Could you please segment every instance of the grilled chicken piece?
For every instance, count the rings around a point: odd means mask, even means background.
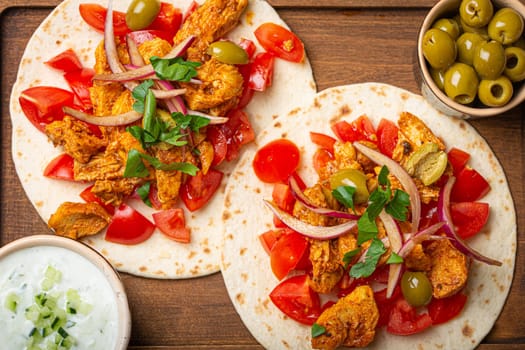
[[[143,59],[146,65],[150,63],[150,58],[154,56],[160,57],[164,56],[170,52],[172,48],[169,42],[159,38],[155,38],[155,39],[147,41],[141,44],[138,48],[138,50]]]
[[[431,259],[432,269],[427,273],[433,288],[433,295],[436,299],[445,298],[455,294],[464,288],[468,277],[468,261],[467,257],[455,248],[448,239],[434,241],[427,246],[425,251]]]
[[[405,265],[407,269],[417,271],[430,271],[432,267],[432,262],[429,256],[425,252],[421,244],[417,244],[410,252],[404,260]]]
[[[379,312],[374,297],[372,289],[368,286],[358,286],[354,291],[343,298],[339,299],[337,303],[323,312],[317,320],[316,323],[326,328],[325,334],[312,338],[311,344],[314,349],[331,350],[335,349],[341,346],[354,347],[365,347],[372,342],[375,336],[375,330],[379,317]]]
[[[312,264],[312,273],[308,280],[310,287],[315,291],[319,293],[328,293],[332,291],[341,278],[344,272],[343,266],[341,264],[340,256],[336,240],[310,240],[310,251],[309,258]]]
[[[83,237],[97,234],[107,227],[112,217],[106,212],[104,208],[97,203],[80,203],[64,202],[50,218],[48,222],[48,226],[55,231],[57,235],[75,239],[79,239]]]
[[[92,193],[106,204],[110,204],[116,206],[118,206],[123,203],[124,199],[132,195],[135,190],[143,181],[139,178],[120,178],[116,179],[104,179],[95,181],[95,182],[91,190]]]
[[[155,173],[158,193],[158,197],[164,208],[169,208],[173,206],[177,200],[182,182],[183,179],[181,171],[172,170],[168,171],[160,170],[156,170]],[[176,162],[181,162],[185,161],[182,148],[178,147],[173,147],[166,149],[159,147],[153,147],[153,152],[155,157],[165,164],[168,164]]]
[[[46,126],[45,131],[50,140],[52,141],[55,146],[63,146],[66,153],[73,157],[77,161],[81,163],[87,163],[93,155],[95,155],[106,147],[107,141],[96,136],[85,123],[72,118],[66,115],[63,120],[54,122]]]
[[[195,61],[204,62],[208,59],[206,52],[209,45],[222,37],[237,25],[241,16],[248,4],[248,0],[208,0],[200,6],[187,18],[174,38],[174,45],[176,45],[191,35],[195,35],[196,39],[187,52],[188,60]]]

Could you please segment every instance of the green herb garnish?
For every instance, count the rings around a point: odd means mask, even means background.
[[[312,338],[318,337],[326,332],[326,328],[316,323],[314,323],[311,328],[311,334]]]
[[[378,262],[381,257],[386,251],[383,242],[376,237],[372,239],[370,246],[367,251],[365,257],[364,261],[359,262],[353,266],[350,270],[350,276],[357,278],[368,277],[374,272]]]
[[[188,82],[193,78],[197,76],[196,68],[202,64],[199,62],[186,61],[182,58],[178,57],[170,59],[163,59],[156,56],[150,57],[150,61],[154,69],[157,76],[161,79],[173,81],[177,81]]]
[[[199,168],[190,163],[184,162],[163,163],[156,158],[133,149],[129,151],[124,173],[124,177],[148,177],[149,172],[142,160],[147,160],[156,170],[170,171],[177,170],[190,175],[195,176]]]

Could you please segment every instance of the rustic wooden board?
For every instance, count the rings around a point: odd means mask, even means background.
[[[416,93],[420,91],[414,71],[415,42],[419,26],[427,10],[436,1],[424,0],[384,1],[368,0],[271,0],[279,13],[303,40],[312,65],[319,90],[338,85],[374,81],[392,84]],[[173,281],[145,279],[123,274],[122,278],[127,290],[133,317],[133,327],[130,349],[256,349],[260,347],[243,325],[231,304],[224,286],[221,275],[217,274],[197,279]],[[16,175],[11,156],[11,129],[9,111],[10,92],[24,48],[32,33],[59,1],[44,0],[16,1],[0,0],[0,28],[2,116],[1,218],[0,245],[26,235],[50,232],[27,199]],[[507,174],[518,217],[518,256],[514,281],[507,304],[493,329],[480,346],[481,350],[516,349],[525,347],[525,315],[523,304],[525,297],[525,239],[521,233],[525,224],[525,194],[522,176],[525,172],[524,119],[525,106],[521,105],[512,111],[497,118],[472,121],[473,125],[487,140],[500,160]]]

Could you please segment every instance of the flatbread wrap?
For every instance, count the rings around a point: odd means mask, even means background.
[[[66,0],[58,5],[37,29],[29,41],[20,63],[17,78],[12,90],[10,105],[10,113],[13,130],[12,139],[12,154],[16,170],[26,194],[40,216],[47,222],[61,204],[83,202],[79,195],[92,181],[61,181],[44,176],[43,172],[51,161],[64,152],[64,148],[59,145],[55,147],[45,134],[35,128],[25,116],[19,102],[20,94],[27,89],[38,86],[50,86],[70,90],[62,72],[50,68],[45,62],[65,51],[71,49],[76,53],[83,67],[94,68],[96,61],[97,47],[102,46],[103,34],[86,23],[79,14],[79,6],[86,2],[77,0]],[[218,165],[217,169],[224,174],[219,188],[207,205],[198,210],[190,211],[179,201],[174,204],[183,210],[187,229],[191,231],[191,242],[182,243],[171,240],[156,229],[147,240],[139,244],[130,245],[111,242],[105,239],[104,232],[96,235],[83,238],[84,242],[103,254],[118,270],[136,275],[155,278],[190,278],[217,272],[219,268],[222,219],[223,189],[235,160]],[[309,62],[306,57],[298,63],[275,58],[272,84],[263,92],[256,92],[248,105],[242,110],[249,118],[254,134],[258,133],[274,116],[282,113],[306,98],[310,98],[315,94],[316,88]],[[267,21],[287,28],[286,24],[266,1],[250,0],[239,16],[232,29],[214,40],[229,40],[238,44],[243,39],[251,40],[255,45],[256,53],[265,51],[254,36],[254,30]],[[158,211],[146,205],[139,199],[131,199],[127,204],[152,223],[152,215]],[[170,4],[189,18],[199,12],[190,5],[205,3],[200,1],[181,0]],[[113,10],[125,13],[131,1],[114,1]],[[107,7],[109,2],[103,0],[93,0],[88,3]],[[195,26],[204,25],[207,19],[198,19]],[[138,68],[126,63],[129,70]],[[189,28],[198,36],[198,30]],[[75,205],[65,209],[75,210]],[[201,82],[196,81],[194,87]],[[207,109],[204,113],[212,113]],[[227,2],[215,1],[222,4]]]
[[[277,119],[261,133],[239,162],[226,189],[224,246],[221,262],[221,269],[229,295],[244,324],[261,345],[269,349],[332,349],[345,346],[375,349],[468,349],[475,348],[492,328],[502,309],[511,286],[516,252],[516,220],[513,202],[502,167],[484,139],[466,122],[448,117],[435,110],[422,97],[393,86],[377,83],[364,83],[330,88],[320,92],[311,102]],[[482,174],[492,189],[480,201],[490,205],[488,220],[478,234],[464,241],[481,255],[473,259],[471,253],[461,264],[469,270],[457,291],[466,300],[461,309],[447,322],[437,325],[439,318],[431,307],[435,300],[453,300],[444,295],[435,296],[447,283],[433,283],[445,274],[446,268],[437,274],[435,260],[426,268],[420,268],[432,284],[430,299],[414,306],[405,303],[410,297],[401,292],[404,313],[385,308],[385,298],[395,260],[387,261],[385,256],[397,251],[406,265],[410,258],[402,252],[417,230],[412,228],[416,208],[407,203],[408,219],[387,227],[387,220],[380,216],[379,233],[360,245],[355,244],[363,227],[351,224],[350,214],[357,214],[356,222],[370,211],[357,204],[357,196],[353,195],[355,210],[344,211],[344,224],[332,218],[342,213],[339,207],[334,208],[325,192],[315,191],[320,175],[316,172],[315,155],[325,141],[312,142],[313,135],[334,135],[333,126],[342,121],[359,128],[346,128],[347,135],[357,130],[364,135],[372,135],[382,118],[399,124],[406,116],[416,116],[443,144],[444,153],[456,148],[470,154],[468,166]],[[303,197],[295,195],[292,215],[275,209],[277,185],[260,181],[260,151],[275,141],[290,140],[300,151],[300,159],[296,173],[306,186]],[[423,127],[415,127],[403,137],[398,133],[396,147],[403,141],[408,154],[415,154],[422,144],[412,143],[415,138],[425,139]],[[369,189],[376,197],[365,197],[364,207],[368,208],[378,201],[376,190],[384,185],[372,173],[384,171],[380,165],[369,163],[368,178],[378,182]],[[355,266],[373,262],[372,245],[377,244],[386,250],[376,255],[375,268],[371,274],[358,277],[351,272]],[[426,254],[432,245],[451,244],[454,240],[439,230],[420,246]],[[284,259],[295,259],[294,266],[273,265],[279,258],[276,246],[286,253]],[[321,294],[317,289],[332,278],[321,273],[322,268],[336,276],[331,288]],[[311,265],[306,264],[296,248],[304,239],[307,243],[306,255]],[[353,147],[343,148],[362,161],[368,160],[353,142]],[[397,287],[403,289],[402,272],[394,282],[391,297],[395,299]],[[326,230],[327,226],[337,226],[348,225],[343,235]],[[396,176],[391,168],[388,177],[393,197]],[[347,244],[346,254],[354,251],[354,255],[336,256],[336,262],[329,256],[341,251]],[[361,143],[377,145],[382,141],[376,135]],[[287,247],[279,244],[283,237],[295,237]],[[404,232],[397,244],[391,231]],[[431,223],[423,223],[425,215],[420,214],[420,231]],[[278,232],[271,244],[266,232]],[[282,181],[277,184],[299,184],[298,180]],[[297,218],[310,225],[302,226],[288,216]],[[318,239],[323,234],[334,234],[333,239]],[[359,190],[358,180],[352,180],[350,187]],[[416,265],[403,267],[404,271],[418,270]],[[373,127],[368,134],[364,115]],[[268,171],[270,180],[278,172],[274,169]],[[276,228],[274,215],[284,223]],[[459,278],[460,272],[455,269],[451,276]],[[409,168],[415,157],[402,166]],[[441,304],[450,311],[453,305]],[[331,157],[327,164],[336,164]],[[297,236],[289,231],[304,233]],[[387,209],[388,203],[382,210],[381,216]]]

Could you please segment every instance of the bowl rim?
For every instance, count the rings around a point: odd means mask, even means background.
[[[131,316],[126,291],[118,273],[107,259],[99,253],[84,243],[70,238],[48,234],[37,234],[16,239],[0,247],[0,260],[9,255],[21,250],[39,246],[50,246],[63,248],[78,254],[83,257],[95,266],[105,277],[114,293],[117,306],[118,316],[118,324],[117,337],[115,345],[115,350],[123,350],[127,349],[131,332]]]
[[[503,106],[497,107],[482,107],[478,108],[460,104],[448,97],[437,85],[433,80],[430,74],[428,67],[421,49],[423,38],[425,31],[430,28],[433,23],[440,15],[451,11],[461,3],[461,0],[439,0],[426,15],[418,31],[417,48],[417,60],[423,84],[426,84],[438,102],[442,104],[448,108],[465,115],[478,118],[485,117],[489,117],[504,113],[516,107],[525,101],[525,81],[523,81],[520,89],[514,91],[514,95],[508,103]],[[525,20],[525,4],[518,0],[491,0],[493,4],[500,8],[503,7],[511,7],[518,11]]]

